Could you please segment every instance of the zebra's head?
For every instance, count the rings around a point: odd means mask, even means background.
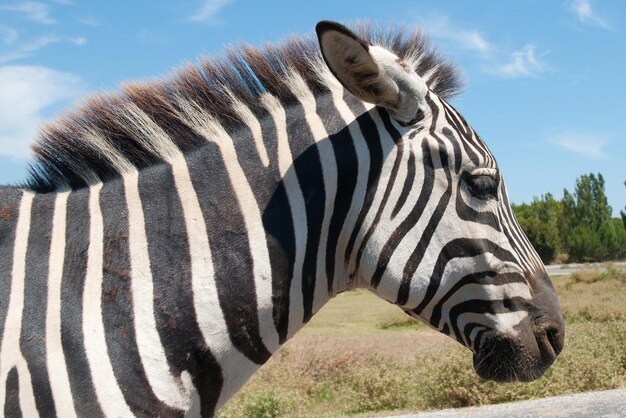
[[[394,132],[395,142],[380,173],[373,209],[359,231],[357,254],[349,263],[349,270],[358,281],[389,301],[467,346],[473,353],[476,372],[483,378],[499,381],[531,381],[541,376],[553,362],[563,347],[564,325],[558,298],[540,259],[515,220],[497,163],[485,145],[460,114],[433,91],[431,74],[417,74],[420,64],[417,56],[400,58],[388,49],[371,45],[343,26],[330,22],[319,22],[317,31],[323,57],[331,71],[344,87],[362,101],[376,106],[371,110],[388,119],[385,130]]]

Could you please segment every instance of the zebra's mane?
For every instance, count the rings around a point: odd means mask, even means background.
[[[226,132],[231,133],[245,123],[245,114],[248,110],[258,118],[267,113],[267,101],[260,99],[266,94],[271,94],[285,106],[295,101],[293,79],[304,81],[314,95],[328,91],[331,83],[336,83],[323,61],[317,40],[312,36],[304,37],[293,36],[278,45],[270,44],[257,48],[244,44],[227,50],[223,56],[215,58],[204,58],[196,65],[187,65],[166,78],[150,82],[132,82],[122,85],[121,92],[100,94],[86,99],[79,108],[42,127],[38,138],[32,147],[34,156],[24,188],[45,192],[68,188],[77,189],[93,183],[118,177],[126,170],[139,170],[166,160],[150,142],[150,129],[141,129],[145,122],[161,134],[165,133],[182,153],[187,153],[202,146],[207,141],[180,119],[180,100],[198,107]],[[388,30],[366,23],[358,23],[350,26],[355,33],[372,44],[382,46],[392,51],[410,65],[426,80],[428,87],[442,98],[449,98],[458,93],[462,84],[457,70],[450,62],[446,61],[429,45],[426,35],[420,30]]]

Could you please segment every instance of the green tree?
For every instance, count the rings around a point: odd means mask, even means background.
[[[605,193],[605,183],[603,177],[599,172],[597,176],[592,173],[580,176],[577,180],[574,193],[570,194],[568,190],[564,188],[564,195],[562,203],[562,217],[560,224],[561,239],[571,256],[585,250],[581,246],[584,242],[590,245],[587,256],[574,256],[580,259],[589,257],[594,258],[598,256],[596,247],[591,245],[598,242],[597,234],[604,223],[611,219],[612,211]],[[577,234],[584,234],[576,238]]]
[[[562,211],[562,203],[558,201],[549,193],[538,198],[534,198],[531,204],[514,205],[513,208],[520,225],[544,263],[552,261],[560,250],[561,244],[559,225],[559,221]]]
[[[597,231],[604,222],[611,219],[612,211],[605,193],[604,180],[601,174],[595,176],[593,173],[580,176],[576,181],[576,186],[574,194],[576,201],[574,212],[574,222],[576,226],[584,224],[589,226],[592,230]]]
[[[619,213],[621,216],[622,214],[622,222],[624,225],[624,229],[626,229],[626,206],[624,206],[624,210],[620,210]],[[626,186],[626,181],[624,181],[624,186]]]
[[[597,233],[588,226],[586,225],[579,225],[572,230],[569,240],[569,255],[571,260],[579,262],[596,261],[600,259],[601,252],[601,244]]]
[[[605,193],[605,183],[602,175],[590,173],[580,176],[576,181],[576,187],[572,194],[565,188],[562,201],[557,200],[549,193],[536,198],[530,204],[512,205],[519,223],[543,261],[547,263],[553,260],[561,252],[567,253],[572,261],[596,261],[626,258],[626,211],[621,211],[622,219],[611,219],[612,211]]]
[[[602,260],[616,260],[626,257],[626,229],[623,228],[622,220],[618,218],[614,218],[607,221],[601,226],[597,234],[600,246],[600,253],[596,255]]]
[[[561,242],[566,248],[568,245],[569,239],[576,224],[576,201],[573,195],[566,189],[563,190],[563,198],[561,202],[562,211],[558,223]]]

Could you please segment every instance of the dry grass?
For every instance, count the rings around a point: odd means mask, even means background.
[[[561,301],[563,313],[568,323],[584,322],[588,321],[603,322],[613,320],[626,321],[626,272],[613,267],[609,264],[603,272],[591,270],[584,270],[573,274],[568,277],[558,277],[553,280]]]
[[[395,306],[380,300],[368,292],[359,291],[341,295],[326,306],[298,335],[279,350],[276,354],[220,412],[221,417],[381,416],[393,413],[494,403],[626,386],[626,303],[626,284],[621,276],[558,277],[554,280],[568,323],[565,349],[553,367],[538,381],[528,384],[498,384],[481,380],[473,372],[470,353],[449,338],[411,320]]]

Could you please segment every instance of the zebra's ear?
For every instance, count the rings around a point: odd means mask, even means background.
[[[315,26],[323,58],[331,71],[341,84],[355,96],[366,102],[385,107],[390,109],[394,117],[402,122],[410,122],[420,112],[419,105],[426,93],[426,87],[422,80],[401,60],[389,51],[383,48],[370,45],[344,26],[334,22],[322,21]]]

